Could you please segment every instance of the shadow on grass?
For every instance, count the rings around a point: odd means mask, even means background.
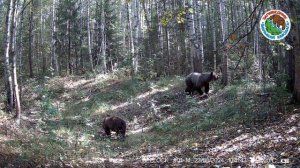
[[[169,79],[165,81],[153,82],[143,82],[136,80],[127,80],[120,82],[116,82],[104,88],[91,88],[92,93],[83,94],[85,97],[81,100],[73,100],[66,104],[66,112],[62,115],[62,119],[52,120],[45,120],[45,126],[47,131],[51,132],[56,141],[62,141],[68,145],[62,146],[57,142],[57,146],[67,151],[73,151],[66,154],[70,160],[75,157],[85,158],[88,159],[94,157],[118,157],[122,152],[122,156],[139,155],[145,147],[150,153],[155,148],[185,147],[194,142],[202,142],[207,137],[206,133],[213,130],[219,132],[216,138],[210,137],[214,145],[221,145],[224,139],[229,140],[239,136],[233,133],[236,130],[228,131],[224,135],[224,129],[234,126],[242,126],[239,128],[244,128],[253,125],[253,121],[261,118],[260,113],[267,117],[273,109],[279,109],[278,105],[271,105],[272,109],[262,108],[267,104],[259,102],[262,101],[255,94],[261,90],[249,88],[244,91],[242,85],[230,87],[209,96],[210,98],[200,101],[194,98],[187,97],[184,92],[183,81],[176,79]],[[99,131],[102,130],[101,125],[102,117],[107,114],[121,116],[128,122],[127,136],[125,141],[112,140],[108,138],[98,138]],[[270,99],[278,101],[276,97],[286,97],[286,94],[280,95],[274,93]],[[143,130],[135,133],[130,132],[139,129]],[[117,105],[124,103],[121,107]],[[265,114],[262,111],[267,110]],[[51,135],[45,135],[46,138]]]

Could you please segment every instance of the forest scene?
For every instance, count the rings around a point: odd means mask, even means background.
[[[127,167],[198,167],[233,168],[244,167],[267,168],[300,167],[300,0],[295,0],[0,0],[0,152],[0,168],[59,167],[67,168],[92,167],[106,167],[110,168]],[[276,10],[273,14],[266,12]]]

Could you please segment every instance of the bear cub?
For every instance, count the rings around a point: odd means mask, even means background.
[[[117,132],[115,133],[118,135],[122,134],[121,135],[122,139],[125,139],[126,127],[126,122],[122,119],[118,117],[112,116],[108,116],[105,118],[104,119],[102,123],[102,126],[105,131],[106,135],[110,137],[111,133],[111,131]]]
[[[201,95],[203,94],[202,87],[204,87],[204,91],[207,95],[209,91],[209,83],[218,79],[218,75],[214,72],[204,73],[200,73],[194,72],[186,76],[185,80],[186,86],[185,92],[189,95],[192,95],[194,91],[196,91]]]

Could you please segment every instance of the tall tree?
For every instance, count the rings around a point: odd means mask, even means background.
[[[52,32],[51,30],[52,36],[51,34],[52,41],[51,43],[52,47],[51,64],[52,70],[56,73],[54,74],[58,75],[59,67],[57,55],[56,50],[57,37],[56,36],[57,32],[56,21],[56,1],[58,0],[53,0],[52,5]]]
[[[294,92],[294,96],[297,102],[299,103],[300,101],[300,54],[300,41],[299,19],[299,15],[297,15],[297,6],[299,9],[300,5],[299,2],[291,0],[290,2],[291,16],[292,20],[294,20],[295,21],[292,28],[291,32],[293,41],[293,45],[294,49],[293,50],[295,61],[295,75]]]
[[[18,24],[18,20],[16,19],[16,15],[20,12],[14,8],[16,8],[16,1],[14,0],[13,2],[12,21],[11,36],[11,40],[12,46],[11,44],[12,66],[12,72],[13,86],[14,98],[16,113],[15,117],[18,124],[19,124],[20,120],[21,110],[20,96],[19,89],[17,73],[17,68],[16,51],[16,33],[15,28]]]
[[[8,5],[7,9],[6,20],[4,44],[5,54],[4,52],[5,62],[5,86],[6,90],[7,100],[8,111],[11,112],[12,112],[14,106],[13,95],[13,87],[12,74],[10,66],[10,55],[11,41],[12,31],[13,15],[15,4],[15,0],[11,0],[6,4]]]
[[[224,43],[228,34],[228,28],[226,19],[225,0],[219,0],[219,8],[221,20],[222,39],[223,44]],[[222,82],[224,85],[228,85],[228,56],[226,52],[225,53],[226,49],[224,49],[224,51],[222,55]]]
[[[29,18],[28,23],[29,21],[29,27],[28,31],[29,37],[28,36],[29,41],[28,46],[29,44],[28,49],[28,53],[29,69],[29,75],[32,79],[34,77],[33,68],[33,53],[34,53],[32,49],[33,41],[33,8],[32,10],[33,6],[33,2],[31,2],[29,14]]]

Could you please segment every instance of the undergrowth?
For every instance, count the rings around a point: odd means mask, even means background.
[[[90,90],[76,89],[72,94],[68,94],[63,85],[57,85],[49,88],[47,84],[39,85],[35,90],[38,94],[38,104],[41,110],[40,114],[41,118],[36,125],[38,131],[32,133],[24,129],[25,134],[22,138],[8,141],[7,145],[19,151],[23,159],[35,158],[36,162],[44,162],[47,160],[75,160],[80,158],[91,159],[97,157],[103,158],[116,157],[123,152],[137,153],[145,144],[150,145],[163,147],[184,145],[197,139],[201,139],[200,134],[202,132],[221,129],[225,127],[237,126],[254,127],[266,121],[272,121],[277,120],[284,114],[290,111],[290,107],[286,105],[287,100],[290,95],[281,87],[277,87],[271,84],[264,87],[258,84],[249,82],[240,82],[230,86],[223,88],[219,85],[214,85],[214,91],[210,94],[209,98],[202,101],[194,97],[184,96],[184,86],[182,78],[178,77],[167,77],[157,81],[144,81],[137,79],[115,78],[117,79],[106,78],[103,80],[98,79],[93,88],[87,88]],[[115,139],[103,138],[99,137],[99,131],[101,128],[100,119],[94,118],[102,114],[109,114],[113,106],[119,103],[130,102],[134,102],[137,96],[154,89],[164,89],[165,90],[150,99],[157,98],[157,104],[168,104],[167,111],[172,118],[165,121],[161,118],[156,119],[146,124],[150,127],[150,131],[129,134],[124,142]],[[60,102],[65,104],[65,109],[61,110],[59,106],[54,102],[63,95],[72,95],[66,102]],[[152,109],[145,105],[141,111],[140,118],[147,116],[152,115]],[[134,116],[127,116],[133,120]],[[106,83],[106,81],[111,81],[111,83]]]

